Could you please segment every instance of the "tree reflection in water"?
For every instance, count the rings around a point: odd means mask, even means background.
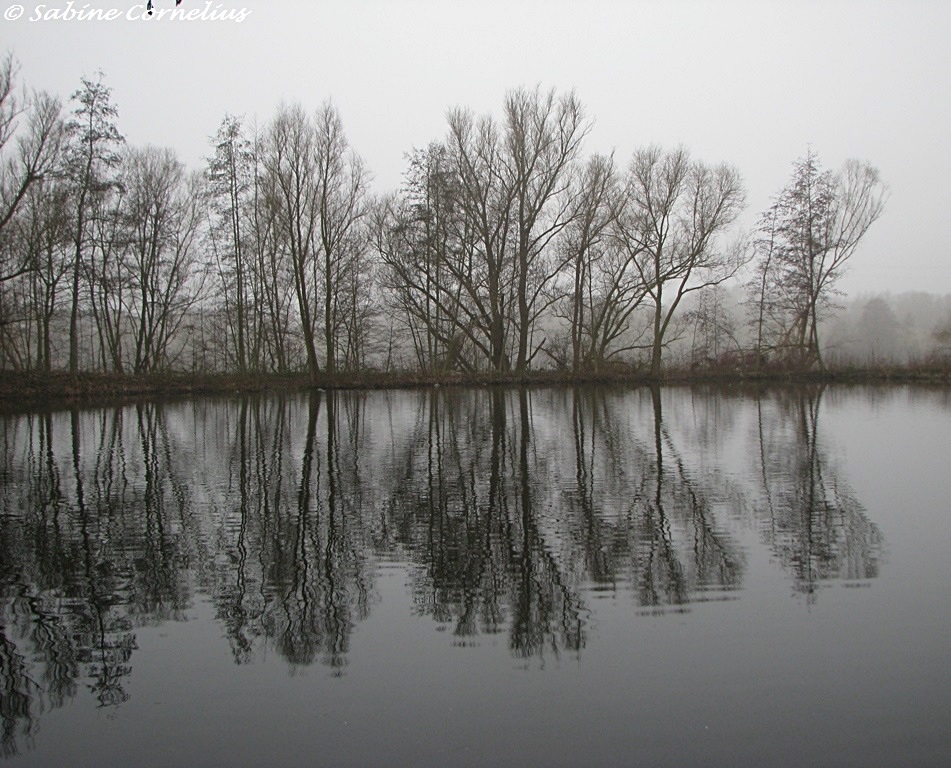
[[[880,530],[865,515],[861,505],[823,451],[818,420],[825,386],[802,387],[791,393],[780,391],[768,402],[764,397],[757,401],[760,487],[761,533],[784,567],[792,572],[795,591],[814,601],[820,583],[836,578],[852,580],[875,578],[878,574],[882,542]]]
[[[271,396],[4,418],[0,489],[0,714],[4,755],[30,745],[40,712],[62,705],[85,686],[103,708],[123,703],[136,651],[136,627],[183,619],[197,595],[211,598],[237,664],[251,663],[273,648],[294,668],[321,662],[337,675],[347,669],[352,631],[372,610],[377,569],[384,560],[406,564],[417,613],[451,629],[454,643],[466,645],[503,634],[513,655],[525,659],[580,653],[591,640],[588,600],[601,591],[629,597],[638,612],[682,611],[698,600],[734,599],[745,575],[745,552],[730,532],[741,510],[751,510],[755,526],[801,592],[813,599],[822,580],[875,577],[882,538],[825,454],[819,427],[821,388],[771,392],[752,400],[715,394],[601,389],[506,390],[489,388],[370,394],[322,392],[303,397]],[[755,414],[755,433],[744,454],[756,465],[752,472],[714,460],[717,446],[736,432],[739,412]],[[702,422],[677,431],[688,401]]]
[[[30,736],[37,712],[60,706],[75,694],[81,680],[102,707],[119,705],[129,697],[125,689],[135,647],[135,624],[181,618],[188,599],[186,564],[196,558],[185,555],[196,539],[187,487],[170,462],[172,451],[159,411],[153,406],[83,414],[75,410],[63,418],[47,414],[6,421],[2,529],[2,606],[0,612],[3,640],[3,748],[6,753],[17,752],[16,735]]]
[[[345,666],[353,624],[368,614],[372,592],[374,511],[363,503],[365,484],[360,458],[366,435],[363,428],[363,396],[343,397],[337,394],[314,392],[303,409],[282,398],[247,400],[235,406],[237,417],[225,430],[231,447],[227,487],[215,504],[226,503],[214,516],[223,522],[217,537],[217,566],[213,593],[220,619],[225,623],[236,663],[249,662],[262,641],[269,641],[294,666],[306,666],[319,659],[340,672]],[[294,426],[303,423],[303,442],[294,433]]]
[[[433,393],[422,410],[412,437],[399,450],[400,478],[390,504],[394,526],[417,571],[412,585],[418,610],[452,626],[457,642],[464,643],[482,633],[494,634],[509,629],[509,645],[517,656],[534,656],[546,649],[578,651],[583,645],[581,601],[570,573],[546,544],[539,517],[545,501],[544,459],[539,457],[532,434],[530,394],[494,391]]]

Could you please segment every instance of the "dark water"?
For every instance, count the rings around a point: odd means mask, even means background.
[[[6,417],[0,423],[0,753],[9,765],[434,765],[940,765],[951,753],[951,393],[931,390],[802,388],[738,394],[677,390],[482,390],[346,394],[223,400]]]

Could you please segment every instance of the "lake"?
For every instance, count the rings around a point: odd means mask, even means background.
[[[951,396],[947,389],[801,386],[760,389],[490,388],[221,398],[0,416],[0,756],[10,766],[294,766],[537,766],[938,765],[951,753]]]

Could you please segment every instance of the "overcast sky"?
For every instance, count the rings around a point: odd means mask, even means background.
[[[588,2],[456,0],[183,0],[181,8],[213,13],[246,12],[244,21],[147,19],[143,0],[92,0],[72,3],[72,9],[116,9],[117,21],[33,20],[39,14],[68,9],[68,1],[22,2],[23,15],[14,20],[16,3],[1,1],[0,43],[21,61],[21,81],[68,98],[83,76],[102,70],[120,112],[120,128],[131,143],[172,146],[190,167],[200,168],[221,118],[228,112],[267,121],[281,102],[299,102],[310,111],[330,97],[340,109],[349,139],[373,172],[377,192],[399,186],[406,152],[446,135],[445,111],[454,105],[499,114],[506,90],[523,85],[576,91],[594,125],[585,150],[614,153],[624,165],[635,148],[651,143],[686,146],[697,159],[736,164],[749,189],[748,227],[789,178],[792,162],[812,145],[824,166],[837,168],[850,156],[877,165],[891,192],[887,208],[856,254],[842,286],[851,294],[916,290],[951,294],[951,2],[944,0],[773,2],[594,0]],[[156,12],[174,8],[174,0],[154,0]]]

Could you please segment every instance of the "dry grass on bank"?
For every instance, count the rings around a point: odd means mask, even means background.
[[[436,386],[542,386],[596,384],[621,384],[631,386],[659,384],[786,382],[909,383],[951,385],[951,360],[940,360],[908,366],[843,366],[824,371],[800,371],[788,369],[744,370],[733,368],[691,368],[669,369],[658,382],[645,371],[634,369],[620,369],[576,375],[561,371],[537,371],[522,375],[492,373],[432,375],[410,372],[365,372],[312,379],[306,374],[203,374],[165,373],[146,375],[127,375],[103,373],[29,372],[0,371],[0,406],[11,408],[124,401],[135,401],[203,395],[239,394],[304,391],[315,388],[338,389],[405,389]]]

